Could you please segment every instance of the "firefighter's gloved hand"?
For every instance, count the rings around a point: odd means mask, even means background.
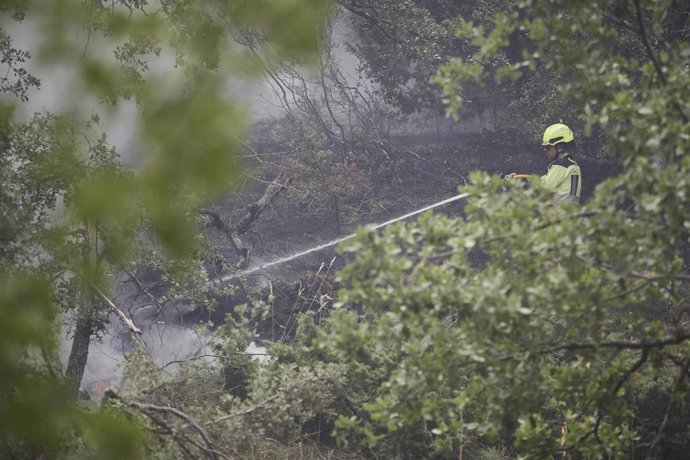
[[[511,180],[515,178],[516,173],[508,173],[510,174],[506,174],[504,177],[505,180]]]

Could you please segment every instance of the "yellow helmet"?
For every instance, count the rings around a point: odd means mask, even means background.
[[[574,137],[573,133],[569,127],[561,123],[557,123],[547,127],[543,135],[542,146],[555,145],[559,143],[564,143],[573,141]]]

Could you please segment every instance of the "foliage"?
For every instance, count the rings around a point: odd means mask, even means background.
[[[341,21],[341,12],[334,9],[321,26],[322,48],[317,66],[308,69],[294,62],[273,63],[266,56],[271,52],[262,34],[244,29],[233,35],[250,50],[258,65],[262,67],[273,93],[278,110],[274,121],[270,123],[271,134],[290,146],[290,150],[275,161],[277,167],[295,180],[291,193],[306,209],[306,213],[318,214],[327,212],[334,217],[336,234],[340,234],[343,224],[356,220],[362,212],[361,206],[369,197],[372,179],[376,174],[375,168],[391,158],[385,150],[388,124],[393,123],[397,113],[383,102],[375,92],[361,69],[352,75],[351,70],[340,66],[342,44],[333,36]]]
[[[2,352],[0,383],[2,394],[0,401],[0,422],[3,441],[3,457],[14,458],[33,458],[50,453],[53,458],[69,457],[70,444],[79,439],[80,446],[74,448],[83,453],[101,458],[114,458],[124,454],[131,458],[142,458],[141,446],[146,437],[138,425],[127,420],[119,413],[108,410],[88,410],[78,404],[71,396],[61,377],[59,364],[55,351],[55,310],[52,300],[52,288],[42,276],[18,272],[11,275],[4,273],[0,276],[0,318],[2,322]],[[23,307],[19,309],[12,307],[19,304]]]
[[[28,94],[32,88],[40,88],[40,80],[25,68],[26,62],[31,59],[31,53],[27,50],[15,47],[12,39],[8,33],[4,30],[0,29],[0,50],[1,62],[7,67],[7,71],[0,79],[0,94],[8,93],[16,97],[25,102],[28,100]],[[21,2],[3,2],[0,6],[0,13],[4,14],[10,13],[15,21],[21,22],[24,18],[24,13],[21,7]]]
[[[265,449],[269,438],[289,447],[341,441],[348,456],[455,457],[466,448],[485,457],[504,457],[514,450],[521,457],[672,457],[687,451],[688,371],[690,360],[688,321],[690,204],[689,50],[687,6],[673,0],[652,3],[554,0],[452,2],[448,1],[347,2],[365,39],[358,51],[390,98],[409,111],[436,97],[426,81],[450,53],[458,53],[435,77],[452,115],[481,88],[506,88],[516,114],[543,108],[543,119],[562,116],[622,163],[624,172],[600,185],[585,206],[555,206],[538,183],[527,190],[483,173],[472,174],[462,219],[426,214],[413,224],[396,224],[382,233],[364,230],[342,248],[353,261],[338,277],[343,286],[334,311],[303,314],[292,343],[271,346],[271,362],[259,366],[244,353],[250,322],[239,308],[204,358],[183,365],[174,376],[150,362],[141,349],[129,355],[128,386],[120,393],[110,392],[101,409],[81,407],[70,398],[55,356],[56,302],[93,315],[87,324],[87,342],[105,316],[93,286],[105,287],[124,266],[135,277],[156,271],[168,285],[161,301],[184,297],[202,300],[208,291],[201,240],[195,235],[194,209],[222,192],[235,176],[243,115],[222,92],[222,77],[253,66],[226,41],[231,30],[257,28],[268,59],[302,57],[315,47],[327,4],[317,1],[162,1],[156,7],[137,0],[91,3],[31,0],[10,5],[43,25],[42,53],[59,65],[74,66],[78,103],[92,96],[112,105],[130,97],[141,110],[141,168],[133,175],[121,166],[105,138],[63,116],[44,115],[24,124],[13,122],[10,109],[0,119],[2,236],[0,302],[0,421],[6,454],[16,457],[112,456],[124,452],[129,458],[240,455]],[[299,167],[319,172],[334,196],[365,192],[368,184],[347,153],[344,133],[338,144],[305,149]],[[37,82],[18,70],[27,57],[0,33],[0,48],[20,86],[3,79],[1,89],[20,97]],[[138,243],[145,243],[145,271],[129,257]],[[155,441],[142,435],[141,425],[156,433]],[[91,36],[84,47],[83,25]],[[459,36],[451,35],[460,16]]]
[[[456,2],[407,0],[403,1],[359,1],[344,0],[337,2],[350,12],[349,17],[358,38],[348,45],[366,66],[368,76],[377,82],[386,100],[408,114],[428,108],[435,112],[441,109],[439,93],[428,81],[452,51],[465,48],[466,44],[454,36],[455,21],[474,9],[479,2],[471,1]]]
[[[284,167],[288,174],[298,178],[295,188],[292,192],[300,202],[304,203],[308,212],[315,213],[332,212],[335,225],[335,234],[341,234],[341,226],[358,217],[361,212],[361,204],[370,195],[372,186],[370,174],[358,166],[353,154],[343,154],[338,148],[332,149],[320,145],[319,141],[305,134],[293,140],[293,155],[285,161]]]
[[[321,0],[273,1],[164,1],[151,3],[135,0],[81,2],[74,0],[22,0],[2,3],[3,27],[0,31],[0,50],[5,77],[0,82],[0,92],[24,103],[40,81],[27,70],[28,59],[44,73],[56,68],[71,69],[71,90],[60,95],[70,116],[43,114],[26,123],[15,122],[4,98],[0,120],[2,241],[0,253],[2,368],[0,411],[4,454],[14,458],[94,456],[98,458],[151,456],[138,424],[125,420],[119,410],[82,408],[68,393],[78,386],[86,359],[89,341],[107,315],[101,302],[120,264],[127,264],[137,243],[147,242],[142,229],[152,230],[151,240],[162,249],[158,267],[168,263],[180,273],[200,263],[189,260],[200,248],[192,211],[228,189],[239,173],[240,136],[245,123],[243,111],[223,90],[228,75],[244,74],[254,66],[227,40],[231,24],[264,28],[275,45],[274,58],[307,59],[319,46],[316,32],[329,3]],[[123,167],[105,135],[93,134],[100,115],[85,113],[92,121],[84,123],[82,110],[106,110],[130,99],[137,103],[138,168],[135,175]],[[58,320],[55,302],[74,309],[75,337],[82,341],[81,349],[74,348],[66,371],[74,381],[65,386],[54,351]],[[26,34],[39,29],[32,52],[15,47],[13,34]],[[3,29],[12,20],[12,32]]]
[[[525,190],[481,173],[472,174],[464,220],[427,215],[413,225],[396,225],[381,235],[366,231],[344,248],[357,257],[341,274],[343,282],[351,286],[339,298],[344,305],[360,305],[366,313],[353,328],[359,335],[341,330],[322,336],[322,347],[348,340],[344,362],[359,359],[351,350],[371,341],[397,342],[402,352],[389,378],[378,387],[375,399],[364,407],[367,415],[341,420],[339,429],[356,430],[372,444],[400,432],[425,426],[437,449],[449,455],[459,448],[461,432],[511,440],[522,455],[540,458],[565,453],[599,457],[635,451],[655,455],[672,455],[672,446],[661,441],[668,421],[658,420],[652,437],[647,424],[644,437],[630,421],[635,410],[626,394],[635,399],[634,381],[642,375],[667,378],[674,382],[663,391],[668,411],[676,398],[683,399],[690,353],[687,320],[689,197],[688,55],[688,40],[666,40],[664,10],[674,2],[661,2],[624,11],[623,19],[615,22],[609,2],[600,2],[530,1],[498,8],[494,23],[488,31],[466,22],[460,31],[471,36],[478,51],[469,61],[459,58],[438,75],[453,112],[461,104],[463,83],[496,77],[498,83],[528,75],[540,68],[567,70],[567,80],[554,82],[555,91],[580,109],[586,135],[596,127],[606,134],[607,148],[625,165],[624,173],[601,184],[586,207],[555,206],[541,187]],[[520,63],[508,63],[492,72],[492,64],[516,31],[527,35],[532,43]],[[630,54],[629,40],[646,50],[644,54]]]
[[[434,1],[425,0],[364,2],[347,0],[340,0],[339,4],[350,13],[348,17],[358,37],[348,46],[362,62],[385,100],[405,113],[422,112],[441,113],[445,105],[455,107],[450,113],[456,120],[478,116],[491,121],[486,127],[494,137],[508,137],[511,142],[533,139],[533,131],[540,128],[546,120],[557,119],[575,108],[548,84],[553,81],[567,81],[569,75],[567,69],[542,67],[537,63],[539,71],[508,82],[483,81],[480,85],[467,81],[463,86],[462,109],[454,103],[458,95],[456,91],[441,93],[433,83],[434,75],[455,57],[462,57],[465,71],[474,65],[480,64],[491,70],[523,61],[522,53],[531,49],[528,36],[516,30],[503,34],[491,57],[479,63],[474,61],[474,55],[479,47],[467,33],[456,33],[458,22],[473,25],[479,35],[492,28],[498,11],[502,11],[501,2],[496,0]]]
[[[576,117],[568,118],[568,114],[575,112],[582,105],[564,96],[559,86],[568,84],[573,75],[571,61],[566,59],[547,64],[533,42],[548,36],[553,22],[557,29],[568,28],[568,5],[553,4],[553,15],[558,18],[552,22],[538,3],[524,2],[517,11],[511,11],[499,0],[445,1],[432,0],[384,1],[380,2],[340,0],[339,4],[351,14],[347,15],[358,37],[348,45],[362,62],[387,102],[407,113],[429,109],[432,113],[440,112],[445,104],[451,117],[459,119],[479,114],[491,118],[490,132],[497,137],[510,136],[511,140],[534,141],[534,133],[555,120],[562,119],[579,130],[583,125]],[[645,50],[631,27],[633,16],[627,2],[612,2],[607,8],[607,27],[616,31],[619,40],[612,44],[623,56],[638,56]],[[672,2],[662,20],[665,30],[661,38],[682,39],[685,8],[677,2]],[[442,82],[435,74],[451,76],[455,73],[468,75],[482,68],[497,75],[501,79],[465,79],[461,93],[456,86],[442,93],[431,82]],[[599,156],[600,138],[586,139],[582,151],[591,156]],[[511,27],[510,17],[517,17],[535,22],[533,27]],[[618,10],[628,15],[628,23],[615,19]],[[529,72],[516,72],[510,69],[529,68]],[[552,48],[545,48],[544,53],[550,53]],[[450,77],[447,82],[458,81]]]

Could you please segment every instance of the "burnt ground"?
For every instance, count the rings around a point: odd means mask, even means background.
[[[341,218],[338,226],[333,208],[314,206],[294,191],[310,186],[308,177],[295,177],[292,191],[285,192],[261,216],[242,240],[250,250],[250,269],[342,237],[367,224],[380,223],[456,195],[458,186],[463,185],[472,171],[480,170],[493,174],[505,174],[511,172],[544,173],[547,163],[538,144],[515,144],[511,139],[475,134],[448,133],[397,137],[383,150],[369,149],[363,168],[371,175],[371,188],[365,197],[357,202],[343,201],[343,209],[357,209]],[[346,262],[330,247],[252,274],[244,282],[234,281],[238,286],[238,295],[223,299],[215,313],[194,315],[195,320],[201,317],[218,322],[238,304],[258,298],[269,303],[270,317],[257,323],[261,339],[284,340],[294,333],[296,315],[307,310],[326,311],[330,306],[336,286],[332,275]],[[228,223],[238,219],[249,205],[258,199],[282,165],[279,161],[252,161],[248,165],[246,180],[231,197],[218,203],[215,208]],[[579,156],[577,160],[583,171],[583,201],[590,197],[596,185],[618,170],[611,162]],[[289,149],[274,139],[257,142],[251,147],[254,158],[271,158],[276,151],[282,155]],[[438,208],[436,212],[459,215],[463,203],[457,202]],[[221,246],[227,247],[218,235],[209,235]],[[235,254],[229,249],[224,249],[224,253],[231,262]]]

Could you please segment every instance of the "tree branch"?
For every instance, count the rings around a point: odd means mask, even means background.
[[[593,350],[591,349],[605,348],[625,350],[650,350],[656,348],[663,348],[667,346],[676,345],[680,344],[690,339],[690,332],[684,332],[650,341],[635,342],[615,341],[592,343],[571,343],[553,347],[546,348],[535,352],[531,352],[532,355],[539,355],[548,354],[560,351]]]
[[[663,420],[658,429],[656,436],[650,444],[650,451],[654,451],[655,448],[661,440],[662,435],[668,422],[671,408],[679,388],[683,380],[687,377],[687,373],[690,368],[690,360],[687,360],[674,382],[669,399],[665,411]]]
[[[133,271],[129,270],[123,270],[128,274],[131,279],[137,286],[139,290],[139,293],[137,293],[135,299],[139,297],[142,292],[152,303],[137,307],[137,311],[147,307],[152,305],[156,307],[157,313],[159,316],[163,312],[164,306],[156,296],[152,293],[150,289],[146,287]],[[132,314],[132,309],[127,310]]]
[[[267,188],[262,197],[248,208],[245,217],[234,227],[234,231],[238,234],[244,234],[248,231],[250,227],[259,217],[264,210],[271,205],[273,201],[277,198],[281,191],[288,187],[292,182],[292,178],[287,177],[282,173],[280,173]]]
[[[125,315],[98,287],[94,284],[91,285],[96,292],[110,307],[112,311],[116,314],[123,324],[128,330],[131,338],[141,350],[146,351],[147,349],[146,345],[142,338],[142,331],[134,324],[132,320]]]
[[[373,16],[369,14],[362,9],[359,9],[360,5],[341,0],[336,0],[336,3],[349,12],[365,20],[380,31],[385,36],[392,42],[398,44],[402,45],[403,43],[400,39],[390,33],[389,29],[395,29],[396,25],[378,16]],[[384,28],[381,24],[385,24],[388,28]],[[410,32],[418,35],[416,32],[407,30]]]
[[[640,36],[646,49],[650,59],[651,59],[656,72],[664,86],[668,86],[668,82],[658,59],[649,41],[644,24],[641,8],[639,0],[634,0],[636,11],[636,17],[639,29],[638,30]]]
[[[230,227],[221,219],[218,213],[207,209],[203,209],[197,212],[211,218],[210,225],[218,230],[227,237],[239,259],[238,266],[241,268],[247,268],[249,261],[248,247],[246,248],[239,237],[247,232],[253,223],[259,218],[263,211],[271,205],[283,190],[287,188],[292,182],[292,179],[280,173],[267,187],[262,197],[256,202],[248,206],[245,216],[235,225]]]
[[[194,445],[209,455],[213,458],[219,458],[229,459],[229,457],[215,449],[210,437],[204,428],[188,415],[181,411],[173,407],[167,406],[161,406],[133,401],[126,401],[114,391],[109,389],[105,394],[106,400],[116,400],[129,407],[138,410],[144,414],[174,437],[176,437],[176,431],[166,423],[157,418],[152,415],[154,413],[165,413],[173,415],[186,423],[182,428],[191,427],[202,438],[206,446],[205,447],[187,436],[184,436],[184,440]]]
[[[664,87],[668,86],[668,82],[658,58],[654,52],[646,32],[642,15],[640,0],[633,0],[636,8],[636,16],[639,28],[639,33],[648,54],[653,64],[655,70],[661,82]],[[677,109],[683,120],[686,124],[690,121],[684,111],[677,98],[673,98],[673,106]]]

